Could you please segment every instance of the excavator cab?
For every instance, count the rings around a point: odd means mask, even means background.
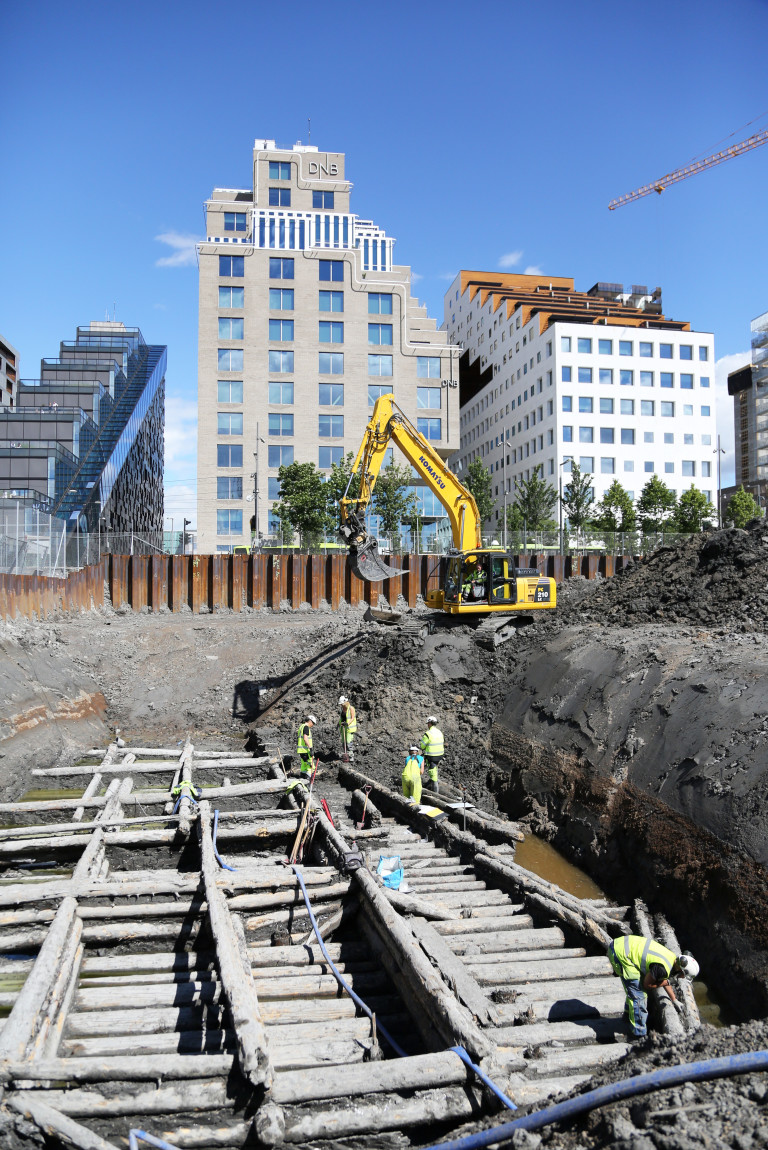
[[[490,552],[478,551],[450,557],[447,562],[443,596],[445,603],[473,607],[511,607],[517,602],[516,571],[511,557],[495,550]]]

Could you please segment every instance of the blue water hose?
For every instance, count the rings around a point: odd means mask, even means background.
[[[466,1050],[460,1046],[455,1046],[448,1049],[457,1054],[460,1058],[505,1106],[512,1111],[518,1110],[516,1104],[500,1090],[500,1089],[485,1073],[482,1069],[471,1060]]]
[[[157,1138],[139,1129],[131,1129],[129,1132],[129,1150],[138,1150],[138,1143],[140,1139],[158,1150],[177,1150],[179,1148],[165,1141]]]
[[[538,1130],[554,1122],[570,1119],[598,1107],[653,1090],[691,1082],[726,1077],[733,1075],[768,1070],[768,1049],[669,1067],[607,1085],[505,1124],[458,1139],[437,1144],[425,1150],[477,1150],[504,1142],[518,1130]]]
[[[222,868],[231,871],[236,871],[236,868],[225,863],[222,859],[218,852],[216,843],[218,826],[219,811],[215,808],[214,813],[214,821],[212,835],[212,844],[215,857],[219,864]]]

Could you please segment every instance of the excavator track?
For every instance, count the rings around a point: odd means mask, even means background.
[[[474,639],[476,644],[484,649],[493,650],[504,643],[516,637],[520,628],[533,624],[534,620],[533,616],[527,615],[491,615],[481,621],[475,630]]]

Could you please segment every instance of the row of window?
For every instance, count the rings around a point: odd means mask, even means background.
[[[220,286],[218,290],[218,304],[220,309],[244,309],[244,287]],[[294,289],[282,288],[269,288],[269,310],[295,310],[294,303],[295,294]],[[319,312],[343,313],[344,309],[344,291],[322,290],[319,293]],[[392,293],[372,293],[368,294],[368,314],[393,315]]]
[[[268,400],[271,405],[292,405],[294,401],[294,384],[290,382],[270,382],[268,386]],[[322,384],[318,384],[318,405],[323,406],[344,406],[344,384]],[[439,410],[441,406],[441,390],[437,388],[419,387],[417,391],[417,408],[424,410]],[[391,389],[384,385],[368,385],[368,404],[372,407],[381,395],[389,393]],[[226,381],[220,381],[219,386],[219,398],[220,402],[222,393],[226,395]],[[242,397],[240,401],[223,399],[223,402],[242,402]],[[242,384],[240,394],[242,395]]]
[[[295,276],[295,262],[293,257],[269,257],[269,279],[288,279],[293,280]],[[219,255],[219,277],[242,278],[244,274],[244,267],[245,257],[241,255]],[[343,282],[344,276],[344,261],[321,259],[318,263],[320,281]]]
[[[579,456],[578,463],[580,470],[583,473],[595,473],[595,456]],[[600,457],[600,473],[605,474],[614,474],[616,470],[616,461],[614,457]],[[695,461],[684,459],[681,463],[681,473],[683,477],[695,477],[697,473],[697,465]],[[704,478],[711,477],[711,463],[705,461],[700,464],[700,475]],[[625,473],[635,473],[634,460],[623,460],[623,469]],[[643,468],[645,473],[655,473],[657,469],[654,461],[644,461]],[[664,465],[664,474],[675,474],[675,464],[667,461]],[[563,467],[563,471],[571,471],[572,457],[567,457]]]
[[[651,371],[636,372],[631,369],[621,369],[618,374],[620,386],[634,386],[636,373],[639,378],[640,387],[655,387],[655,373]],[[592,383],[594,378],[592,367],[578,366],[577,371],[577,380],[581,383]],[[614,385],[614,370],[600,368],[598,372],[598,382],[602,385]],[[663,388],[675,388],[675,377],[673,372],[659,372],[659,385]],[[679,373],[679,388],[684,389],[694,389],[694,375],[690,373]],[[573,368],[564,364],[561,368],[561,382],[573,382]],[[710,376],[699,376],[699,387],[710,388]]]
[[[294,340],[294,320],[270,318],[268,322],[269,341],[289,342]],[[336,321],[320,320],[318,331],[318,340],[322,343],[344,343],[344,321]],[[393,326],[389,324],[380,324],[368,323],[368,344],[376,346],[393,346]],[[219,318],[218,327],[220,339],[243,339],[243,319]]]
[[[597,353],[601,355],[613,355],[614,343],[612,339],[594,339],[587,337],[579,337],[574,340],[569,336],[561,336],[561,351],[570,353],[573,349],[573,343],[576,342],[576,351],[580,354],[592,354],[593,344],[597,343]],[[637,355],[641,357],[653,357],[655,353],[653,341],[637,341]],[[635,352],[635,340],[618,340],[618,355],[623,356],[633,356]],[[660,342],[658,346],[658,358],[670,359],[674,358],[674,347],[672,343]],[[694,345],[680,344],[678,348],[678,357],[682,360],[694,360]],[[707,362],[709,349],[704,345],[698,345],[698,357],[700,361]]]
[[[217,448],[217,467],[221,469],[226,468],[243,468],[243,446],[239,444],[218,443]],[[319,415],[318,420],[318,433],[320,438],[342,438],[344,434],[344,417],[340,415]],[[269,413],[269,435],[273,437],[294,437],[294,418],[292,414]],[[433,417],[417,417],[417,429],[426,440],[441,441],[441,419]],[[275,468],[293,463],[293,446],[286,448],[275,445],[268,445],[268,467]],[[344,448],[337,448],[342,453]]]
[[[319,352],[318,357],[318,373],[326,375],[344,375],[344,352]],[[294,374],[294,351],[270,351],[268,353],[269,374]],[[219,348],[217,359],[219,371],[242,372],[244,367],[244,356],[243,349],[229,349]],[[368,354],[368,376],[393,377],[393,356],[384,354]],[[440,378],[440,357],[417,357],[417,378]]]
[[[294,437],[294,415],[290,413],[279,413],[269,412],[268,417],[268,434],[272,437]],[[328,415],[320,414],[318,418],[318,435],[322,438],[340,438],[344,436],[344,415]],[[440,441],[441,437],[441,417],[417,417],[417,430],[427,439]],[[225,430],[221,434],[242,434],[242,415],[238,413],[218,413],[219,428],[227,428],[238,425],[240,430],[236,432]]]
[[[268,186],[268,203],[270,207],[286,208],[291,206],[292,189],[275,186]],[[335,210],[335,193],[332,191],[314,190],[312,194],[312,209]],[[225,231],[227,226],[225,218]]]
[[[654,400],[640,400],[639,405],[639,412],[641,416],[655,416],[657,404]],[[592,413],[595,408],[595,401],[592,396],[578,397],[578,412]],[[660,415],[664,417],[675,417],[676,404],[671,401],[659,401],[658,406]],[[636,401],[631,399],[623,399],[619,401],[619,414],[628,415],[634,415],[636,410]],[[599,410],[604,413],[614,412],[613,399],[600,400]],[[562,396],[562,410],[570,413],[573,409],[573,396]],[[682,408],[682,415],[694,415],[693,404],[676,405]],[[700,410],[701,416],[708,418],[711,414],[711,405],[701,405]]]
[[[597,429],[600,443],[609,444],[619,442],[623,445],[636,445],[636,430],[632,428],[624,428],[618,429],[620,438],[616,439],[616,429],[612,427],[601,427]],[[590,443],[595,442],[595,428],[591,426],[578,426],[578,441],[582,443]],[[565,425],[562,429],[562,436],[563,442],[574,442],[574,429],[572,425]],[[643,436],[643,443],[655,443],[655,433],[651,431],[644,431]],[[663,441],[665,445],[675,445],[674,433],[663,433]],[[684,435],[684,444],[693,445],[694,435]],[[711,436],[702,436],[702,445],[711,445]]]

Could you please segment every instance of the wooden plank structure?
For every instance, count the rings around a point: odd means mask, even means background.
[[[431,1125],[467,1121],[499,1106],[450,1047],[460,1045],[518,1102],[535,1103],[588,1078],[598,1065],[623,1056],[623,993],[602,952],[600,934],[627,930],[622,908],[580,902],[514,864],[519,827],[474,809],[472,821],[438,819],[351,768],[288,792],[278,757],[198,750],[189,739],[171,748],[108,746],[65,768],[34,768],[37,781],[82,789],[78,797],[1,804],[0,1005],[9,1013],[0,1023],[0,1081],[9,1122],[21,1115],[63,1145],[102,1150],[125,1145],[129,1128],[139,1126],[180,1148],[299,1145],[321,1139],[376,1139],[398,1129],[423,1139]],[[300,871],[328,954],[320,950],[294,868],[283,865],[301,826],[307,831]],[[390,892],[374,874],[379,854],[400,854],[409,890]],[[371,787],[372,825],[357,832],[362,787]],[[330,962],[373,1014],[368,1018],[340,988]],[[365,866],[352,870],[352,838],[364,844]],[[336,818],[332,826],[315,797],[326,797]]]

